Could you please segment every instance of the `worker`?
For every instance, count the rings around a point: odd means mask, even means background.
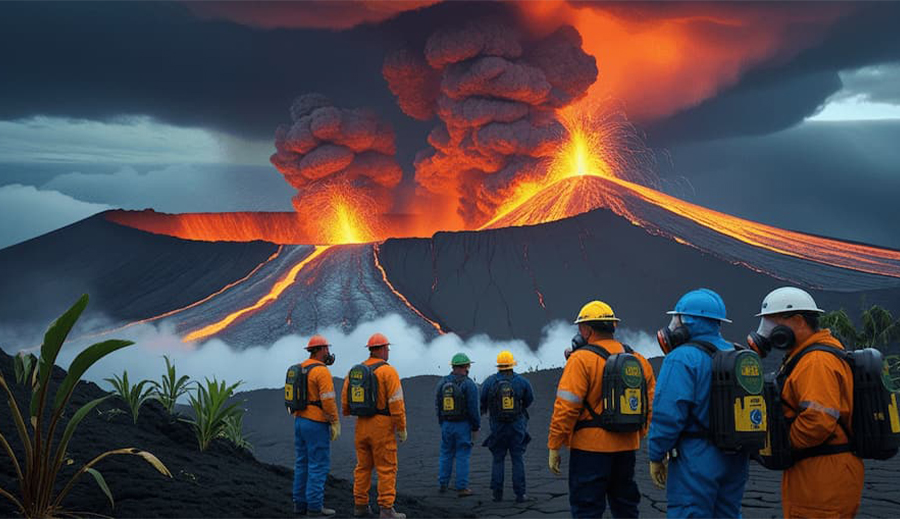
[[[511,351],[501,351],[497,357],[497,372],[486,379],[481,388],[480,404],[481,414],[490,414],[491,434],[486,438],[482,445],[489,448],[493,456],[491,483],[492,495],[495,502],[503,501],[505,458],[509,452],[512,466],[512,480],[516,503],[523,503],[530,500],[526,493],[526,484],[524,464],[524,455],[531,438],[527,431],[528,417],[527,408],[533,403],[534,397],[532,386],[526,379],[513,371],[516,362]]]
[[[402,388],[397,371],[388,364],[390,342],[383,334],[375,333],[368,339],[369,358],[351,369],[345,381],[342,392],[342,410],[344,415],[358,416],[355,433],[355,442],[357,461],[354,473],[354,517],[370,516],[369,497],[373,467],[377,472],[379,517],[404,519],[406,515],[393,510],[396,495],[397,451],[397,442],[405,442],[407,438],[406,415]]]
[[[549,465],[552,472],[561,474],[560,448],[565,445],[569,448],[568,484],[571,513],[574,518],[598,518],[603,516],[608,501],[613,517],[638,517],[638,506],[641,496],[634,478],[636,453],[650,422],[655,379],[652,367],[644,357],[614,339],[618,319],[609,305],[601,301],[591,301],[583,306],[574,322],[579,328],[558,385],[548,437]],[[633,378],[628,386],[616,388],[617,373],[611,373],[610,380],[604,380],[604,373],[614,369],[621,371],[630,368]],[[604,408],[604,402],[616,401],[615,395],[604,395],[607,389],[628,396],[629,405],[627,409]]]
[[[441,427],[441,441],[439,467],[439,489],[442,494],[447,491],[454,462],[456,460],[456,490],[459,497],[467,497],[473,494],[469,486],[469,464],[472,447],[480,427],[478,388],[468,376],[472,362],[465,353],[456,353],[451,361],[452,372],[439,381],[436,388],[435,404],[438,420]]]
[[[306,349],[309,353],[309,358],[300,364],[302,383],[306,384],[305,399],[302,405],[303,409],[293,410],[296,454],[294,471],[293,494],[294,513],[312,516],[330,516],[335,514],[335,510],[323,506],[325,482],[330,469],[330,442],[338,438],[341,429],[332,377],[327,366],[332,365],[335,359],[334,355],[330,353],[330,344],[322,335],[314,335],[308,342]]]
[[[864,463],[850,451],[851,418],[853,413],[853,378],[850,365],[827,351],[803,351],[819,344],[843,350],[842,344],[830,331],[819,327],[819,316],[823,313],[810,294],[796,287],[782,287],[769,293],[762,302],[759,329],[750,336],[758,346],[773,346],[786,351],[784,365],[796,356],[802,355],[785,379],[781,391],[782,407],[789,424],[789,441],[793,452],[794,464],[782,473],[782,504],[784,517],[854,517],[859,509],[864,480]]]
[[[713,445],[709,438],[712,365],[712,356],[701,348],[688,346],[693,341],[701,341],[723,351],[733,350],[735,345],[723,339],[720,331],[721,323],[729,323],[724,302],[716,292],[708,289],[697,289],[684,294],[668,314],[672,316],[669,325],[658,333],[665,356],[658,379],[652,407],[653,416],[648,437],[651,480],[659,487],[667,489],[667,517],[740,517],[741,501],[748,476],[749,454],[743,451],[726,452]]]

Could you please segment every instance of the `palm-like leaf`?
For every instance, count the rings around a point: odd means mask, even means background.
[[[163,376],[160,382],[152,381],[150,383],[154,388],[155,397],[167,410],[170,414],[174,413],[175,408],[178,398],[188,393],[192,384],[187,375],[177,377],[175,366],[170,361],[168,356],[164,356],[166,364],[166,372]]]
[[[858,334],[848,314],[842,308],[841,310],[829,312],[821,317],[819,323],[822,328],[828,328],[842,340],[850,346],[855,347],[859,341]]]
[[[133,385],[130,384],[126,370],[121,378],[117,374],[112,378],[103,379],[112,384],[115,394],[126,403],[132,415],[135,425],[138,419],[140,409],[146,401],[153,398],[153,389],[150,387],[145,388],[149,381],[143,380]]]
[[[215,379],[211,381],[206,378],[206,386],[198,384],[196,391],[189,397],[191,406],[194,412],[194,419],[190,421],[195,429],[200,450],[205,451],[211,441],[222,434],[225,427],[227,418],[243,413],[238,403],[226,404],[242,381],[228,386],[225,381],[219,382]]]

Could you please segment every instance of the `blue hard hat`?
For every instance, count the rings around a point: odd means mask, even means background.
[[[708,289],[702,288],[691,291],[682,296],[677,303],[674,310],[667,312],[670,315],[685,315],[718,320],[727,323],[733,322],[727,318],[725,305],[721,297],[715,292]]]

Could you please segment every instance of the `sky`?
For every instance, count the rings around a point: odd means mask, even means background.
[[[347,1],[261,4],[150,2],[132,3],[78,2],[0,3],[0,48],[4,58],[0,103],[0,249],[111,208],[188,212],[253,210],[289,211],[295,190],[270,163],[276,126],[289,121],[290,101],[302,94],[319,91],[341,107],[370,109],[393,127],[404,185],[413,182],[415,154],[426,147],[430,124],[403,113],[381,73],[385,55],[399,46],[417,44],[446,24],[483,14],[539,33],[568,22],[583,32],[585,50],[596,54],[599,76],[589,95],[605,95],[619,102],[656,158],[654,169],[668,191],[687,200],[750,219],[802,231],[900,248],[900,148],[900,3],[567,4],[476,4],[421,2],[380,3]],[[603,34],[624,34],[623,39],[595,37],[591,27],[605,27]]]

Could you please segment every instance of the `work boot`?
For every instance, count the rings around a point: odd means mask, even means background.
[[[517,503],[524,503],[533,501],[535,500],[527,495],[523,494],[521,495],[517,495],[515,501]]]
[[[381,507],[379,517],[381,519],[406,519],[406,514],[400,513],[395,511],[393,507],[389,508]]]
[[[496,502],[501,502],[503,497],[503,495],[502,490],[493,490],[493,501]]]
[[[336,513],[334,509],[327,508],[323,506],[320,510],[308,510],[306,514],[310,517],[327,517],[332,516]]]
[[[470,489],[466,488],[458,491],[458,497],[462,498],[463,497],[468,497],[473,495],[473,493]]]
[[[305,503],[300,503],[294,502],[293,505],[293,514],[296,515],[306,515],[307,513],[307,504]]]
[[[372,511],[368,504],[364,505],[354,505],[353,517],[368,517],[372,515]]]

